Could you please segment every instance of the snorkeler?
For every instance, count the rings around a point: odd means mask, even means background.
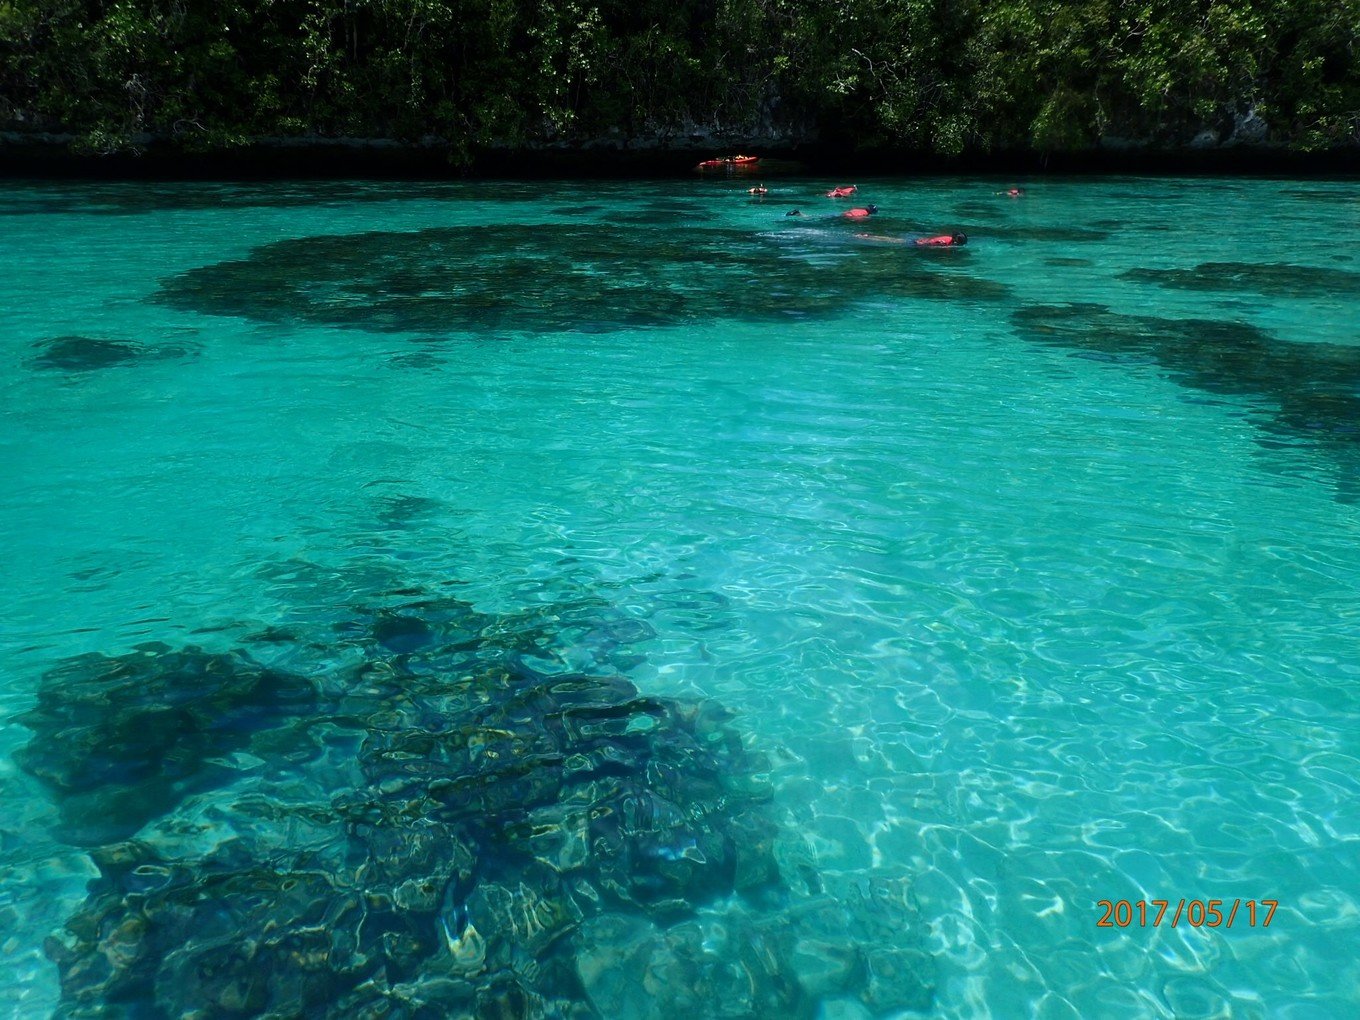
[[[795,217],[802,216],[801,211],[797,209],[793,209],[786,213],[786,217]]]
[[[1007,190],[995,192],[996,195],[1004,195],[1008,197],[1015,198],[1022,197],[1024,193],[1023,189],[1013,187]]]
[[[832,198],[843,198],[848,197],[857,191],[857,186],[852,185],[846,186],[837,186],[826,193],[827,197]]]
[[[862,219],[876,214],[878,210],[876,206],[871,204],[864,207],[853,208],[841,214],[843,218],[858,219]]]
[[[916,239],[914,243],[919,246],[938,247],[953,247],[962,246],[967,243],[967,235],[961,232],[957,232],[950,234]]]
[[[768,189],[762,184],[748,189],[747,188],[748,193],[754,196],[758,196],[762,197],[768,194]]]

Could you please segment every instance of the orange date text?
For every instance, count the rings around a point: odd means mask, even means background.
[[[1214,899],[1205,900],[1181,898],[1177,900],[1160,899],[1131,901],[1126,899],[1096,901],[1100,914],[1097,927],[1158,927],[1165,923],[1174,928],[1184,924],[1194,927],[1269,927],[1278,905],[1278,900],[1234,899],[1230,900]]]

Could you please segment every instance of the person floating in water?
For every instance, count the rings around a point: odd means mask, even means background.
[[[748,193],[754,196],[762,197],[768,194],[768,189],[762,184],[748,189]]]
[[[914,243],[919,246],[932,247],[953,247],[962,246],[967,243],[967,235],[961,232],[924,238],[917,238]]]
[[[857,219],[863,219],[876,214],[878,210],[876,206],[871,204],[864,207],[853,208],[841,214],[844,218]]]
[[[786,217],[795,217],[802,216],[801,210],[795,209],[785,213]]]
[[[892,244],[905,245],[910,243],[921,247],[952,247],[961,246],[967,243],[967,236],[959,231],[952,234],[912,239],[903,237],[866,233],[858,233],[854,235],[857,239],[878,244]]]
[[[1013,198],[1023,197],[1024,193],[1023,189],[1013,187],[1007,190],[996,192],[997,195],[1004,195]]]
[[[857,191],[857,186],[852,185],[846,186],[838,186],[827,192],[827,197],[832,198],[841,198],[848,197]]]

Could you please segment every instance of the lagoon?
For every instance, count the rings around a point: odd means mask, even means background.
[[[1360,1009],[1360,964],[1340,949],[1360,936],[1360,673],[1352,640],[1360,619],[1360,200],[1353,181],[1039,177],[1012,200],[994,178],[890,178],[856,181],[878,238],[966,229],[966,248],[931,252],[861,237],[817,180],[784,177],[754,201],[742,181],[179,184],[8,183],[0,193],[1,525],[8,569],[0,594],[1,1011],[17,1016],[257,1014],[448,1016],[1340,1017]],[[1241,905],[1232,925],[1170,921],[1181,900]],[[1133,922],[1102,927],[1103,901],[1126,901]]]

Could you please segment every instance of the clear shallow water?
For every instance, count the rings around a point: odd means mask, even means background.
[[[1355,1013],[1360,976],[1345,947],[1360,930],[1360,705],[1354,696],[1360,403],[1360,209],[1349,183],[1124,179],[1036,182],[1013,201],[988,180],[859,181],[883,237],[964,226],[967,250],[928,253],[856,238],[813,182],[777,182],[759,205],[730,182],[619,185],[9,186],[0,202],[4,493],[0,513],[9,569],[0,594],[0,821],[5,1009],[25,1017],[60,1009],[59,970],[41,944],[82,912],[104,848],[130,837],[192,870],[232,838],[280,858],[304,845],[335,869],[345,822],[301,824],[298,812],[392,780],[352,763],[392,732],[388,702],[354,695],[370,675],[440,674],[432,648],[381,627],[444,612],[482,635],[467,654],[517,677],[623,673],[644,697],[723,705],[746,751],[717,764],[745,770],[777,879],[759,893],[697,882],[681,911],[615,903],[542,945],[505,925],[468,983],[512,1012],[565,1012],[527,958],[558,959],[607,1015],[772,1013],[739,985],[786,987],[780,1010],[830,1016],[1340,1016]],[[189,733],[148,754],[178,785],[136,780],[125,803],[53,787],[70,731],[31,709],[87,655],[125,656],[146,642],[238,657],[307,679],[318,701],[280,714],[325,716],[334,732],[292,760],[275,717],[232,732],[133,714],[129,731]],[[1097,928],[1099,899],[1278,899],[1272,926]],[[685,860],[689,828],[664,830],[648,861]],[[116,958],[130,910],[120,900],[99,944]],[[124,733],[106,764],[115,786],[134,771]],[[748,833],[746,808],[704,822],[730,838]],[[448,904],[412,916],[453,930],[467,918]],[[752,964],[739,949],[756,943],[777,963]]]

